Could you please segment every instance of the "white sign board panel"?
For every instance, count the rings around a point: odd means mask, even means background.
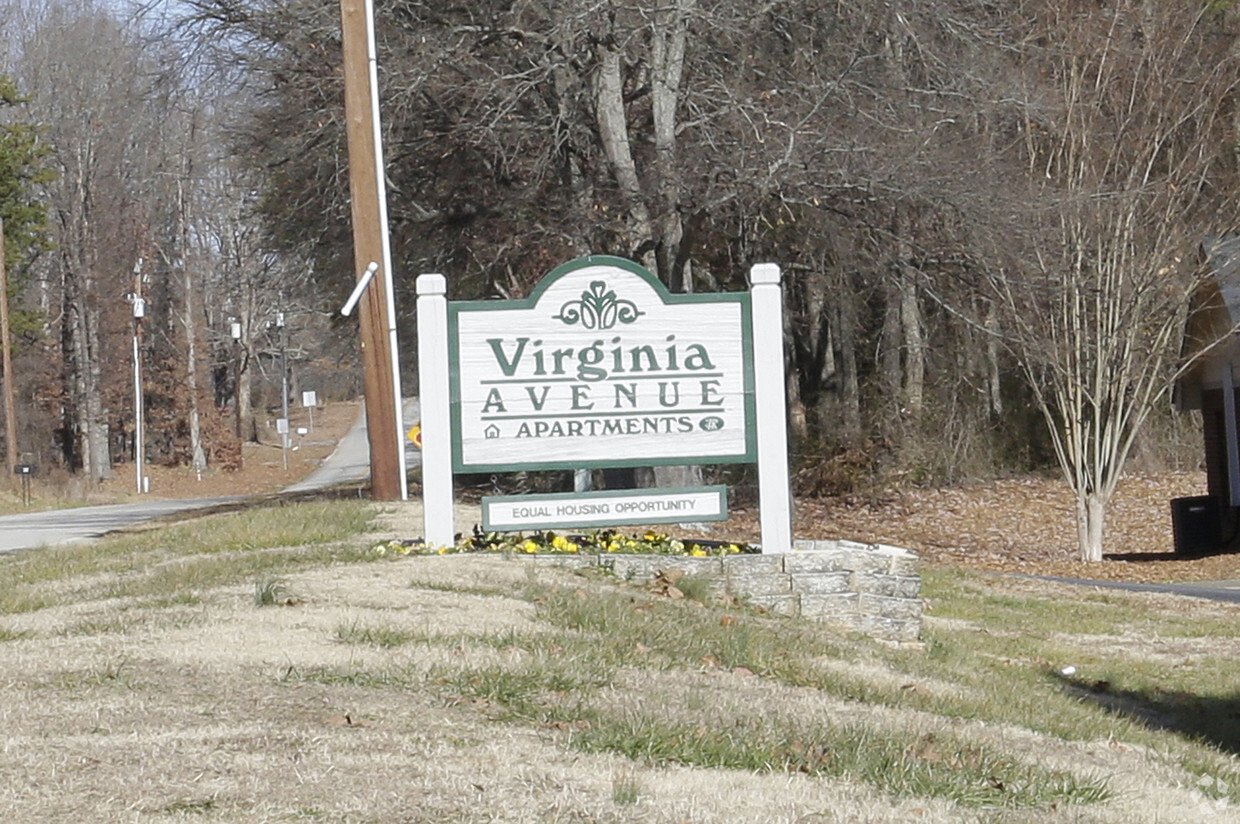
[[[748,294],[671,295],[659,281],[639,265],[619,258],[589,257],[566,264],[546,276],[528,300],[449,303],[454,470],[464,472],[665,464],[747,462],[755,460],[753,428],[753,376],[750,307]]]
[[[727,516],[726,486],[713,486],[683,489],[633,490],[497,497],[482,497],[483,530],[491,532],[539,530],[581,526],[604,527],[632,524],[657,524],[725,520]]]

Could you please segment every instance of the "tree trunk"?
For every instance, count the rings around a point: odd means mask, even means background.
[[[196,286],[190,261],[189,234],[189,199],[185,192],[188,169],[185,178],[177,181],[177,199],[184,297],[184,311],[182,321],[186,337],[186,379],[190,394],[189,421],[193,469],[200,474],[206,469],[207,463],[205,450],[202,441],[199,406],[200,402],[197,340],[198,334],[196,295]]]
[[[71,200],[59,214],[63,235],[61,254],[63,273],[64,329],[61,337],[66,340],[67,385],[71,396],[70,407],[74,412],[73,428],[77,443],[74,451],[84,473],[91,481],[101,481],[112,477],[108,430],[102,396],[102,354],[99,338],[99,309],[92,261],[87,250],[91,248],[91,189],[83,170],[89,168],[91,148],[87,145],[78,150],[78,165],[73,174]]]
[[[839,371],[839,397],[842,414],[842,433],[846,441],[854,441],[860,438],[861,430],[860,394],[856,347],[855,312],[852,294],[840,289],[836,311],[837,322],[835,339],[839,349],[837,359]]]
[[[257,441],[257,429],[254,423],[252,412],[253,403],[252,398],[252,370],[249,363],[249,353],[252,349],[252,343],[247,343],[242,349],[239,359],[237,381],[237,401],[240,431],[239,436],[242,441]],[[242,321],[246,324],[245,329],[249,329],[249,318]]]
[[[921,310],[916,283],[907,271],[903,271],[899,285],[900,295],[900,316],[904,353],[904,376],[903,405],[906,417],[914,426],[920,423],[923,409],[925,366],[925,349]]]
[[[902,337],[900,293],[898,287],[887,278],[884,290],[884,312],[880,335],[879,373],[884,405],[896,413],[893,417],[897,420],[902,391],[901,344]]]
[[[1088,562],[1100,562],[1103,558],[1103,544],[1106,508],[1108,502],[1104,496],[1095,491],[1082,491],[1076,492],[1077,523],[1078,541],[1081,560]]]
[[[903,378],[901,401],[903,417],[915,428],[920,424],[923,408],[925,365],[925,349],[922,316],[917,283],[917,273],[912,263],[913,249],[909,238],[912,222],[905,215],[903,210],[897,208],[894,229],[897,247],[897,285],[899,305],[899,320],[901,329]]]
[[[595,90],[596,117],[601,141],[615,178],[624,197],[628,213],[629,233],[628,242],[631,249],[649,248],[647,243],[653,236],[651,217],[642,195],[641,185],[632,151],[623,94],[623,80],[621,68],[621,54],[612,40],[608,39],[597,47],[599,64],[596,75]],[[657,260],[652,249],[640,257],[640,262],[657,274]]]
[[[686,272],[677,266],[678,261],[685,265],[684,258],[679,253],[683,237],[683,228],[679,208],[682,189],[678,171],[676,129],[687,37],[689,15],[696,4],[696,0],[677,0],[656,12],[651,34],[651,66],[652,112],[655,146],[655,169],[658,191],[658,220],[654,239],[659,273],[673,293],[687,292]]]
[[[997,309],[992,303],[986,312],[985,325],[987,333],[986,353],[987,377],[986,382],[990,411],[995,418],[1002,418],[1004,409],[1001,391],[1000,368],[1000,327]]]

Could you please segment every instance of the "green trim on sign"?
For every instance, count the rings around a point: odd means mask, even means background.
[[[544,461],[516,463],[476,463],[465,465],[458,465],[454,456],[454,472],[458,474],[470,474],[492,472],[535,471],[586,469],[631,468],[653,466],[708,465],[750,463],[754,460],[747,456],[695,456],[691,455],[656,458],[577,460],[561,460],[551,459]]]
[[[543,277],[526,298],[510,300],[449,301],[448,306],[448,337],[452,467],[455,473],[527,471],[672,465],[754,463],[757,457],[756,413],[751,296],[748,292],[672,294],[659,279],[638,263],[616,256],[594,255],[576,259],[560,265]],[[737,304],[740,310],[745,432],[743,454],[719,455],[682,455],[648,458],[617,459],[610,456],[589,460],[556,458],[552,451],[545,460],[465,464],[462,434],[461,374],[460,357],[460,317],[461,313],[515,311],[535,309],[542,297],[555,282],[582,269],[594,266],[611,266],[637,275],[650,286],[663,305]]]
[[[506,496],[485,496],[481,499],[482,513],[482,529],[486,532],[515,532],[573,527],[605,527],[638,524],[666,524],[687,522],[721,521],[728,519],[727,488],[724,484],[700,487],[668,488]],[[544,520],[533,520],[517,526],[496,526],[491,521],[491,507],[499,503],[527,504],[536,509],[550,509],[537,505],[576,502],[587,503],[604,499],[644,498],[653,499],[672,498],[683,495],[704,493],[717,495],[719,513],[711,515],[677,513],[673,515],[654,516],[639,513],[599,517],[595,515]]]
[[[753,328],[752,305],[749,293],[744,293],[744,300],[741,305],[743,377],[746,429],[746,450],[744,462],[752,463],[757,461],[756,385],[754,371]],[[784,330],[780,329],[778,333],[782,336]]]
[[[463,454],[463,446],[461,436],[462,427],[460,393],[459,337],[458,308],[461,303],[448,302],[448,335],[450,432],[452,463],[453,473],[462,472]]]

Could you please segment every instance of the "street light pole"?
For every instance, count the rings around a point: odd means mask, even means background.
[[[277,312],[276,323],[279,330],[282,398],[282,445],[283,469],[288,470],[289,424],[288,393],[288,374],[286,358],[287,338],[285,322],[285,314],[282,310]]]
[[[134,455],[136,490],[139,494],[146,492],[144,468],[144,400],[142,388],[141,363],[141,322],[146,312],[145,301],[136,290],[130,297],[132,306],[133,326],[132,347],[133,363],[135,426]],[[140,276],[135,275],[135,289],[140,288]]]
[[[229,320],[232,343],[232,353],[234,385],[235,431],[235,435],[240,442],[242,432],[241,383],[239,348],[242,332],[242,325],[235,317],[230,317]]]

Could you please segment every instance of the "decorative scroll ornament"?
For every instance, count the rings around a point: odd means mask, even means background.
[[[639,310],[633,301],[617,298],[614,290],[609,290],[604,281],[592,281],[587,290],[583,291],[580,300],[567,301],[553,318],[561,320],[567,325],[581,324],[585,329],[610,329],[618,323],[629,324],[645,313]]]

